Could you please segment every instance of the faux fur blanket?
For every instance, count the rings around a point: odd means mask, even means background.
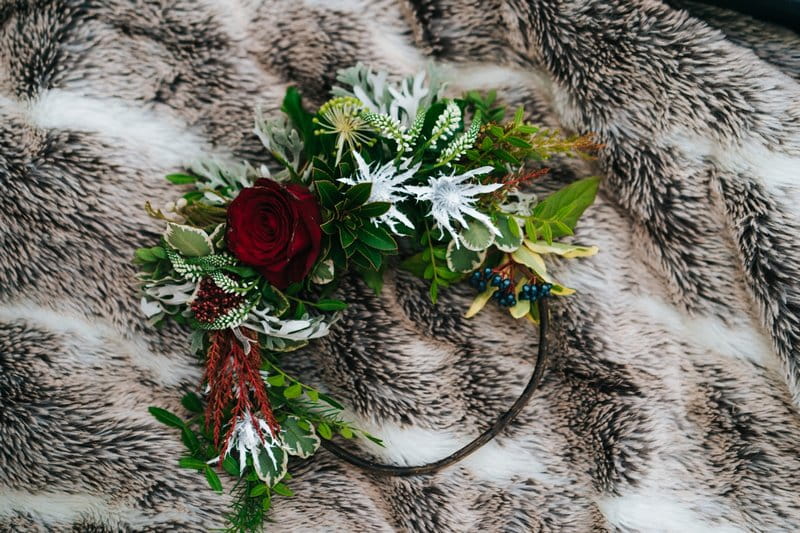
[[[176,327],[158,332],[143,325],[131,261],[134,248],[152,242],[161,228],[141,210],[145,200],[163,201],[174,192],[162,176],[203,155],[260,163],[268,159],[252,130],[252,112],[260,104],[275,113],[287,84],[296,84],[315,103],[324,99],[337,69],[361,62],[399,74],[414,73],[433,59],[452,81],[449,89],[497,88],[509,104],[524,104],[532,120],[578,132],[596,132],[604,146],[597,160],[581,167],[558,163],[543,187],[553,187],[593,173],[605,176],[600,197],[579,226],[575,241],[601,245],[598,257],[555,265],[556,276],[580,293],[553,303],[553,355],[541,389],[512,428],[465,462],[435,476],[400,479],[372,478],[323,452],[294,469],[294,498],[277,500],[271,515],[284,531],[800,531],[800,186],[800,41],[794,34],[732,14],[650,0],[329,0],[280,1],[258,0],[6,0],[0,8],[0,528],[4,531],[202,531],[221,526],[228,496],[213,494],[198,473],[177,468],[179,436],[149,417],[150,404],[179,410],[178,397],[199,385],[200,365],[188,352],[187,332]],[[478,434],[513,401],[527,379],[537,343],[536,330],[495,310],[463,320],[471,288],[453,288],[432,307],[422,283],[396,271],[379,299],[355,281],[343,296],[354,303],[330,336],[290,358],[293,370],[351,405],[350,417],[387,441],[387,449],[361,448],[384,460],[411,464],[440,458]]]

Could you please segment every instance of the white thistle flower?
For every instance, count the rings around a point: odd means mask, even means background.
[[[479,221],[496,234],[501,235],[487,215],[480,212],[473,205],[479,195],[490,193],[503,186],[500,182],[486,185],[463,183],[471,178],[488,173],[493,169],[489,166],[485,166],[457,175],[441,175],[435,178],[431,178],[426,186],[406,186],[405,190],[414,195],[417,201],[428,201],[432,203],[431,214],[440,228],[449,232],[458,247],[459,243],[459,238],[452,224],[452,220],[458,221],[462,227],[467,227],[465,216],[469,216]]]
[[[397,224],[401,223],[410,228],[413,228],[412,222],[397,208],[395,204],[405,199],[406,192],[402,185],[418,171],[420,164],[408,169],[398,171],[393,162],[371,169],[357,152],[353,152],[358,166],[358,170],[354,178],[342,178],[338,180],[350,185],[367,182],[372,184],[371,192],[367,202],[387,202],[391,204],[390,209],[383,215],[373,221],[377,223],[385,223],[393,233],[398,234]]]

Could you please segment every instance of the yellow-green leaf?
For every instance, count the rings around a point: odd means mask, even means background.
[[[470,318],[476,315],[486,304],[490,300],[492,295],[497,289],[496,287],[488,287],[487,290],[481,293],[476,297],[468,310],[465,315],[465,318]]]
[[[516,304],[509,309],[510,314],[516,319],[522,318],[527,315],[530,311],[531,304],[530,300],[518,300]],[[523,285],[528,282],[528,278],[522,278],[517,284],[514,292],[518,295]]]
[[[594,256],[600,249],[596,246],[589,247],[555,242],[548,244],[544,241],[537,241],[525,240],[525,245],[531,250],[539,254],[552,253],[568,258],[583,257]]]
[[[576,291],[573,289],[556,284],[555,283],[551,289],[551,293],[560,296],[567,296],[575,293]]]
[[[526,246],[520,248],[511,254],[513,260],[530,268],[534,271],[538,277],[547,282],[552,283],[551,279],[547,273],[543,257]]]

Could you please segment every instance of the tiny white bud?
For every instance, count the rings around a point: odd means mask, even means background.
[[[182,209],[186,207],[188,203],[186,199],[184,198],[179,198],[175,203],[175,205],[178,210]]]
[[[170,201],[166,203],[164,207],[164,210],[168,212],[174,212],[175,208],[175,202],[171,201]]]

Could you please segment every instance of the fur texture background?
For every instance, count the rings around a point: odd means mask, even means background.
[[[800,529],[800,181],[800,40],[789,32],[697,5],[641,0],[331,0],[275,1],[265,0],[5,0],[0,6],[0,528],[4,531],[201,531],[220,526],[227,498],[210,493],[200,475],[175,467],[181,447],[177,434],[157,424],[145,410],[151,404],[177,409],[181,393],[197,386],[201,371],[178,327],[158,332],[143,326],[130,259],[135,248],[153,241],[161,227],[141,210],[146,199],[164,202],[176,192],[162,177],[203,154],[262,162],[267,157],[250,128],[256,104],[276,112],[285,87],[294,83],[317,104],[324,99],[336,70],[359,60],[393,72],[410,74],[435,59],[453,79],[451,87],[498,88],[510,104],[524,103],[532,119],[573,131],[596,131],[605,149],[591,166],[559,163],[543,186],[551,187],[594,172],[605,176],[599,200],[579,226],[576,241],[601,245],[598,257],[558,264],[555,275],[580,292],[553,305],[553,356],[541,390],[509,431],[462,464],[433,477],[382,480],[347,467],[324,452],[293,469],[295,498],[278,500],[271,516],[287,531],[795,531]],[[333,335],[290,358],[292,369],[352,406],[351,416],[387,441],[387,449],[363,448],[384,460],[415,463],[440,458],[478,433],[512,402],[529,375],[537,332],[493,310],[466,321],[461,316],[471,296],[468,286],[451,290],[432,308],[423,284],[400,272],[392,275],[380,300],[356,282],[343,295],[353,304]]]

